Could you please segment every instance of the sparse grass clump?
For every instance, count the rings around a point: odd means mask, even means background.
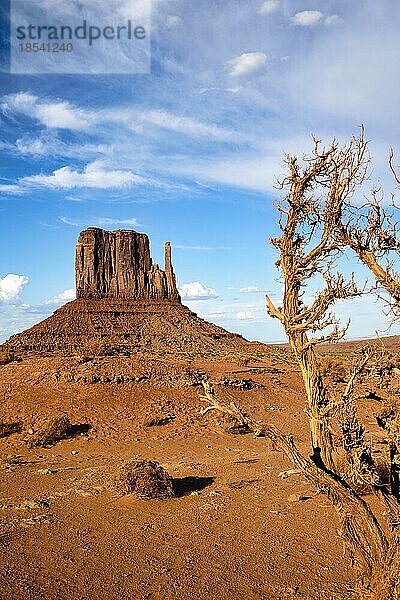
[[[187,367],[186,371],[186,375],[190,381],[190,385],[194,387],[198,386],[202,386],[202,381],[206,379],[207,379],[206,373],[205,372],[198,369],[197,370],[193,370]]]
[[[72,425],[69,419],[64,415],[59,415],[48,420],[47,422],[43,427],[30,437],[27,443],[29,447],[45,447],[54,445],[61,440],[67,438],[72,428]]]
[[[254,385],[253,381],[250,379],[244,379],[246,378],[238,379],[233,379],[226,377],[225,376],[221,382],[223,386],[231,387],[242,391],[245,390],[249,390],[253,389]]]
[[[173,479],[161,465],[157,461],[141,460],[133,460],[124,465],[119,471],[116,476],[114,482],[116,490],[122,495],[135,494],[141,499],[166,499],[174,497],[173,483]]]

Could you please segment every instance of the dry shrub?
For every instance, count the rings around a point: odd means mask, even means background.
[[[344,360],[340,357],[334,356],[320,356],[319,359],[321,373],[323,377],[328,377],[333,381],[338,383],[346,381],[347,373]]]
[[[197,369],[198,370],[193,370],[189,368],[187,368],[185,372],[187,377],[190,381],[190,385],[194,387],[198,386],[202,387],[202,381],[207,379],[207,376],[205,372],[201,370]]]
[[[116,475],[114,482],[116,490],[122,495],[135,494],[141,499],[166,499],[174,497],[173,483],[173,479],[161,465],[157,461],[141,460],[132,460],[123,466]]]
[[[0,422],[0,438],[4,438],[15,433],[17,433],[21,432],[22,428],[22,424],[19,422],[14,422],[8,423],[4,422]]]
[[[46,424],[41,429],[31,436],[27,443],[29,447],[45,447],[54,445],[61,440],[67,438],[72,428],[72,425],[69,419],[64,415],[59,415],[48,420]]]

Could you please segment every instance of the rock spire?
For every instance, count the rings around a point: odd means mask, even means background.
[[[75,265],[77,298],[90,300],[103,299],[140,300],[167,300],[173,302],[180,302],[180,298],[173,269],[171,255],[171,246],[168,241],[165,245],[165,271],[153,262],[150,254],[149,239],[147,235],[130,230],[106,231],[102,229],[92,227],[80,233],[76,249],[76,258]]]

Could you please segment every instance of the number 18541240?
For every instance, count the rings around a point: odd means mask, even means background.
[[[40,43],[35,43],[25,42],[19,44],[21,52],[35,52],[33,53],[42,52],[73,52],[73,43],[58,43],[54,42]]]

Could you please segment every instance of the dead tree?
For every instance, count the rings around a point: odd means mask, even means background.
[[[276,426],[266,425],[262,429],[264,435],[268,437],[276,448],[284,452],[295,467],[279,475],[285,478],[292,475],[302,475],[317,488],[320,493],[326,494],[337,511],[341,525],[339,533],[343,540],[358,573],[357,584],[360,599],[381,600],[399,600],[400,592],[397,588],[398,568],[399,557],[394,543],[395,535],[389,540],[377,518],[365,500],[344,480],[338,475],[321,467],[313,461],[313,457],[306,458],[297,450],[292,435],[284,435]],[[220,400],[209,382],[203,382],[204,394],[200,397],[209,404],[201,411],[203,415],[212,410],[222,412],[240,419],[244,418],[242,410],[233,403],[227,404]],[[385,505],[388,512],[394,510],[390,499],[385,497]],[[260,424],[253,423],[250,417],[246,417],[246,423],[255,429]],[[348,381],[354,380],[358,367],[355,367]]]
[[[340,274],[332,275],[335,258],[350,247],[375,276],[377,283],[391,295],[397,307],[400,303],[400,279],[387,255],[400,250],[397,233],[397,223],[381,208],[376,191],[366,213],[357,214],[352,204],[353,193],[366,181],[369,159],[363,128],[359,136],[351,139],[347,146],[341,147],[334,141],[328,150],[321,150],[318,141],[314,141],[314,153],[304,158],[301,167],[296,157],[288,157],[289,174],[281,184],[286,190],[285,204],[279,206],[281,235],[271,241],[280,253],[278,263],[284,283],[283,304],[276,308],[270,298],[266,298],[268,313],[281,321],[300,365],[307,395],[308,415],[310,419],[313,454],[309,462],[299,454],[291,437],[286,437],[274,428],[267,428],[266,433],[286,454],[304,476],[328,494],[338,512],[346,545],[358,570],[358,590],[362,598],[393,600],[400,598],[397,582],[400,564],[398,528],[400,512],[396,491],[398,472],[394,474],[394,461],[398,461],[398,431],[393,410],[381,417],[381,423],[390,434],[392,446],[392,496],[380,484],[352,398],[356,379],[361,376],[374,356],[374,352],[366,352],[356,363],[338,405],[330,398],[319,368],[314,346],[322,341],[337,341],[341,334],[338,324],[328,311],[337,300],[354,297],[360,293],[353,279],[346,284]],[[344,448],[351,467],[352,478],[344,480],[335,465],[332,435],[332,419],[338,406],[341,414],[340,424]],[[354,487],[360,478],[367,480],[383,503],[387,520],[382,524]],[[305,288],[316,275],[322,276],[326,286],[307,307],[303,301]],[[310,338],[313,332],[323,330],[332,325],[331,333]]]
[[[315,139],[312,155],[304,156],[301,165],[296,157],[288,156],[286,160],[290,174],[280,184],[286,191],[285,201],[277,205],[280,215],[279,226],[282,234],[271,241],[280,254],[277,263],[282,276],[284,287],[282,306],[276,307],[270,297],[266,297],[268,314],[281,322],[296,357],[299,362],[307,396],[307,413],[309,417],[314,462],[334,472],[333,444],[330,423],[332,409],[315,352],[315,346],[321,342],[338,341],[344,334],[346,329],[340,329],[330,310],[336,300],[354,297],[361,293],[353,279],[346,282],[342,274],[333,272],[334,262],[343,247],[337,231],[343,208],[357,186],[365,180],[368,161],[363,131],[360,136],[352,139],[347,147],[341,148],[335,140],[328,149],[321,148],[320,142]],[[307,306],[304,297],[311,280],[319,276],[324,287]]]
[[[313,152],[300,161],[295,157],[286,157],[289,173],[281,184],[286,193],[284,203],[278,203],[280,235],[271,241],[280,254],[277,263],[283,280],[283,296],[281,304],[276,306],[270,297],[266,297],[268,314],[282,323],[293,351],[299,363],[306,391],[306,413],[310,421],[311,439],[311,456],[307,459],[297,450],[293,438],[282,433],[275,427],[266,425],[263,430],[277,448],[283,451],[295,467],[283,475],[300,474],[330,498],[337,512],[341,525],[341,535],[357,572],[357,590],[359,598],[375,600],[400,600],[399,574],[400,566],[399,536],[400,516],[398,499],[379,482],[353,399],[357,379],[363,376],[376,357],[374,349],[362,351],[340,393],[332,395],[324,380],[315,347],[323,342],[340,340],[347,328],[341,329],[331,310],[336,301],[355,297],[362,293],[352,277],[346,282],[342,274],[333,272],[338,259],[350,244],[345,234],[351,233],[342,226],[355,191],[366,179],[369,160],[363,129],[360,135],[351,139],[347,146],[342,147],[335,141],[326,149],[315,139]],[[342,444],[351,468],[349,476],[343,476],[335,463],[334,418],[339,422]],[[225,405],[210,387],[205,387],[204,398],[210,405],[204,412],[214,409],[242,418],[243,414],[236,405]],[[356,489],[360,479],[368,483],[382,502],[376,514]],[[398,431],[393,423],[395,418],[392,412],[380,416],[383,427],[392,432],[397,444]],[[306,301],[312,293],[312,284],[318,278],[319,290],[311,301]],[[394,273],[391,282],[385,274],[379,281],[398,285]],[[388,236],[385,241],[390,247],[394,242]],[[368,260],[380,258],[367,253]],[[363,241],[360,227],[360,247]]]

